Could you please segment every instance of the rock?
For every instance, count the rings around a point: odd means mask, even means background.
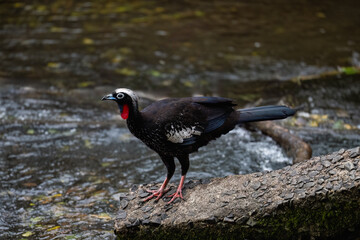
[[[158,217],[156,218],[155,218],[149,221],[150,224],[154,226],[160,226],[161,224],[161,219],[162,218]]]
[[[321,185],[325,180],[322,178],[321,178],[316,182]]]
[[[122,199],[120,202],[120,207],[121,209],[125,209],[128,205],[129,201],[125,199]]]
[[[318,171],[312,171],[308,174],[309,176],[309,177],[313,178],[320,172]]]
[[[261,183],[260,182],[256,182],[252,184],[249,186],[255,190],[259,189],[261,185]]]
[[[141,198],[144,198],[150,196],[151,193],[147,192],[143,192],[139,194],[140,199]]]
[[[242,199],[246,198],[246,195],[242,194],[237,194],[239,195],[236,195],[235,199]]]
[[[205,220],[206,222],[211,223],[216,223],[217,221],[216,217],[215,216],[211,216]]]
[[[322,161],[322,165],[326,168],[328,168],[331,164],[329,161],[325,160],[326,161]]]
[[[292,199],[294,197],[294,193],[288,193],[284,195],[284,199],[287,200]]]
[[[338,153],[338,154],[342,155],[345,151],[345,149],[343,148],[339,150]]]
[[[236,221],[232,218],[226,217],[223,219],[224,222],[233,223]]]
[[[248,225],[252,227],[256,225],[257,223],[254,219],[252,216],[251,219],[250,217],[246,223]]]
[[[236,191],[235,190],[231,190],[226,192],[225,191],[224,195],[232,195],[236,193]]]
[[[349,161],[344,164],[344,168],[349,171],[354,170],[352,169],[356,169],[355,168],[354,164],[350,161]]]
[[[317,192],[323,189],[323,186],[322,185],[318,185],[317,187],[316,185],[315,191]]]
[[[130,201],[136,198],[136,196],[134,195],[129,195],[128,194],[127,199]]]
[[[145,206],[140,209],[145,213],[148,212],[154,208],[150,206]]]
[[[129,194],[126,193],[120,193],[117,195],[120,201],[124,199],[127,199],[127,195]]]
[[[332,163],[335,163],[345,158],[341,155],[337,155],[332,159]]]
[[[207,184],[211,182],[211,179],[209,178],[205,178],[207,179],[201,179],[200,182],[202,184]]]
[[[134,184],[130,189],[131,192],[133,192],[137,190],[138,189],[138,185]]]
[[[324,167],[320,164],[318,164],[315,169],[318,171],[321,171],[323,168]]]
[[[256,199],[264,195],[264,192],[256,192],[251,195],[251,196]]]
[[[315,182],[310,182],[306,183],[303,187],[306,188],[310,188],[314,186],[315,184]]]
[[[349,152],[349,156],[352,158],[354,158],[360,155],[360,147],[355,147],[357,148],[350,149]]]
[[[326,184],[325,187],[325,188],[330,190],[331,188],[332,190],[333,186],[330,182]]]
[[[125,219],[127,215],[126,211],[122,210],[119,210],[118,215],[117,213],[116,219]]]
[[[185,199],[169,205],[162,201],[155,202],[154,200],[139,204],[139,198],[129,199],[130,195],[138,196],[144,192],[145,186],[139,186],[137,190],[126,195],[121,200],[120,208],[125,206],[126,211],[121,209],[115,217],[115,232],[119,239],[167,239],[170,235],[172,239],[206,239],[210,237],[214,239],[236,239],[240,238],[249,239],[319,239],[340,239],[348,233],[350,228],[354,236],[358,236],[360,232],[360,188],[359,160],[350,157],[350,153],[358,150],[346,150],[340,158],[338,153],[318,157],[298,163],[287,168],[260,174],[234,175],[223,178],[210,179],[206,184],[194,184],[202,180],[190,182],[193,187],[187,188],[183,194]],[[170,187],[176,188],[175,183],[169,183]],[[336,162],[331,161],[337,156]]]

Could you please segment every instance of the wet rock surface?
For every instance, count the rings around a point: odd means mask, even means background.
[[[319,239],[349,236],[355,236],[360,233],[359,229],[360,223],[360,164],[359,147],[352,149],[339,151],[325,156],[314,157],[309,160],[279,170],[263,173],[256,173],[244,175],[235,175],[222,178],[215,178],[208,181],[192,180],[185,184],[183,194],[185,200],[172,204],[166,204],[171,199],[164,197],[157,202],[153,200],[143,203],[143,193],[148,189],[161,184],[141,185],[121,197],[120,209],[115,221],[115,234],[121,239],[163,239],[171,236],[172,239],[199,239],[212,237],[213,239],[222,238],[230,239],[237,237],[256,239],[269,239],[273,238],[282,239],[309,237]],[[171,188],[177,187],[172,183]]]

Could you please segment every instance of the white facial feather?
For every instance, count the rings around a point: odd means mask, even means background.
[[[115,90],[116,95],[117,94],[121,92],[130,96],[132,100],[134,106],[137,106],[138,98],[138,97],[132,90],[125,88],[119,88]]]

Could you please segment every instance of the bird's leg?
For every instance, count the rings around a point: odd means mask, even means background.
[[[144,200],[144,202],[145,202],[153,198],[153,197],[157,197],[156,200],[156,201],[160,199],[164,194],[170,190],[171,189],[165,189],[169,181],[169,180],[170,179],[166,178],[161,186],[158,190],[145,190],[148,192],[153,194],[151,195]]]
[[[166,204],[169,204],[175,200],[175,199],[181,197],[179,198],[183,199],[182,192],[183,185],[185,180],[185,175],[182,175],[181,178],[179,185],[175,193],[168,196],[168,197],[172,197],[172,199]]]
[[[173,157],[164,156],[160,156],[166,167],[168,172],[167,171],[167,176],[160,188],[157,190],[145,190],[153,194],[151,195],[144,200],[144,202],[145,202],[155,197],[157,202],[165,193],[169,191],[169,189],[165,189],[168,183],[173,175],[175,170],[175,166],[174,159]]]
[[[178,187],[175,193],[168,196],[173,198],[168,202],[168,204],[173,202],[176,198],[180,198],[183,199],[182,193],[182,189],[184,184],[186,174],[189,168],[189,155],[187,154],[183,154],[185,155],[181,155],[177,156],[178,159],[181,165],[182,170],[181,174],[182,174],[180,182]]]

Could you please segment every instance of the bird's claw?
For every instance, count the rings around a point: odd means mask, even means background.
[[[167,189],[163,190],[165,189],[154,190],[150,190],[146,189],[146,190],[148,193],[152,193],[152,195],[151,195],[142,201],[145,202],[155,197],[158,197],[154,200],[157,201],[164,195],[164,194],[170,190],[171,189]]]
[[[176,198],[180,198],[183,199],[182,193],[181,189],[179,192],[179,190],[175,192],[175,193],[168,196],[166,197],[172,197],[172,199],[166,204],[169,204],[173,202]]]

